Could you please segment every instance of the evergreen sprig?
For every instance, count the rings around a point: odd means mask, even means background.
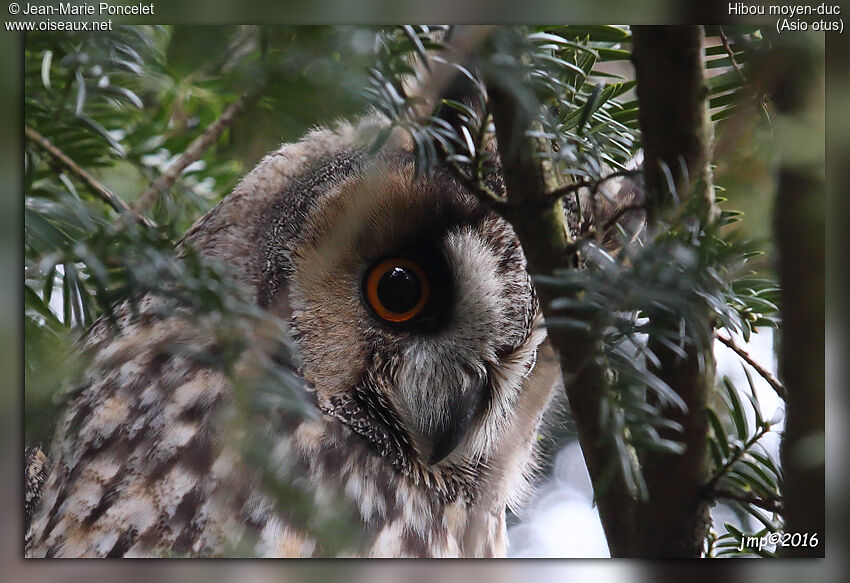
[[[25,185],[25,306],[28,442],[45,442],[55,415],[54,397],[61,381],[51,373],[68,364],[55,359],[87,326],[147,294],[168,295],[180,308],[216,319],[256,323],[260,315],[222,269],[187,248],[178,258],[174,251],[185,230],[229,191],[244,168],[229,149],[235,130],[224,133],[156,199],[145,220],[116,229],[119,217],[247,87],[264,86],[253,116],[300,118],[306,126],[373,106],[389,123],[372,148],[377,152],[394,127],[405,129],[413,139],[417,173],[428,173],[441,163],[496,212],[506,212],[508,203],[490,189],[497,167],[488,86],[508,91],[536,115],[530,134],[552,190],[576,216],[573,245],[585,268],[534,275],[536,285],[565,290],[551,308],[586,318],[548,318],[549,327],[589,326],[602,343],[601,359],[609,381],[603,414],[615,437],[618,458],[637,497],[644,491],[639,455],[651,449],[680,452],[675,423],[660,413],[665,407],[682,408],[679,398],[652,370],[657,358],[647,347],[647,337],[657,338],[674,352],[716,330],[749,338],[760,326],[778,326],[778,288],[769,274],[748,267],[758,250],[732,236],[730,226],[742,216],[726,208],[716,226],[696,224],[689,209],[681,208],[635,241],[623,238],[624,250],[614,255],[601,245],[598,231],[618,229],[618,219],[605,225],[584,221],[588,191],[604,198],[608,181],[634,180],[639,153],[638,104],[629,64],[631,35],[627,27],[563,26],[495,28],[473,53],[460,51],[455,43],[463,28],[408,26],[285,29],[242,27],[186,31],[169,27],[117,27],[112,34],[28,34],[25,57],[27,143]],[[778,429],[780,419],[763,420],[754,380],[743,388],[725,378],[717,389],[709,420],[713,472],[704,495],[739,512],[738,521],[706,540],[707,555],[726,556],[756,519],[766,532],[781,528],[781,468],[761,445],[763,436]],[[766,113],[770,106],[748,87],[752,49],[765,41],[756,27],[709,28],[705,60],[712,120],[721,125],[747,106]],[[251,412],[299,408],[300,381],[291,369],[270,360],[257,366],[264,372],[251,380]],[[450,67],[462,89],[426,104],[421,97],[437,67]],[[297,356],[281,328],[280,360],[297,366]],[[682,323],[675,332],[652,328],[658,313]],[[237,355],[248,329],[229,330]],[[708,306],[713,320],[699,317]]]
[[[627,27],[562,26],[496,29],[473,58],[451,63],[459,75],[471,80],[464,99],[443,99],[429,115],[422,116],[415,99],[400,90],[416,73],[410,62],[428,62],[427,42],[414,43],[408,31],[382,35],[386,60],[373,70],[374,88],[368,95],[374,106],[413,137],[419,172],[445,163],[457,179],[494,210],[505,213],[510,203],[488,189],[487,175],[495,170],[493,132],[486,87],[496,85],[538,115],[532,136],[538,145],[536,153],[560,194],[582,218],[582,194],[618,173],[629,179],[639,151],[638,104],[630,77],[630,33]],[[640,452],[653,448],[682,453],[682,443],[659,434],[675,435],[677,424],[661,413],[666,406],[683,407],[677,395],[651,371],[658,359],[647,347],[646,337],[654,337],[675,352],[683,354],[688,343],[714,337],[715,327],[748,337],[760,326],[777,327],[777,286],[773,280],[747,268],[748,260],[760,254],[752,244],[740,242],[728,227],[741,219],[739,212],[723,208],[718,223],[707,227],[694,223],[695,211],[676,205],[677,211],[652,228],[652,234],[613,256],[598,244],[596,233],[577,235],[575,243],[587,268],[535,275],[535,285],[562,288],[565,294],[552,307],[583,318],[548,317],[548,327],[590,326],[603,341],[603,358],[610,382],[603,413],[607,425],[613,427],[619,459],[635,497],[645,493],[640,467]],[[779,476],[775,461],[764,452],[752,451],[766,431],[777,425],[758,420],[755,434],[741,428],[741,394],[758,411],[758,398],[751,383],[749,390],[733,387],[726,378],[721,390],[723,411],[709,411],[716,471],[723,473],[706,486],[706,497],[740,508],[775,530],[779,516]],[[723,123],[743,107],[765,108],[762,99],[753,100],[748,84],[750,54],[764,40],[756,27],[739,27],[730,32],[710,27],[704,63],[708,72],[709,109],[715,123]],[[441,36],[435,41],[432,30],[418,30],[445,59],[451,57],[451,43]],[[677,333],[652,327],[659,314],[681,321]],[[734,528],[746,530],[746,518],[714,541],[723,548]],[[720,429],[731,422],[741,431],[729,433]],[[767,517],[765,507],[777,510]],[[712,319],[703,318],[707,307]]]

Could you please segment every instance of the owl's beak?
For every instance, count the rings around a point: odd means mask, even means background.
[[[484,400],[487,383],[486,375],[478,378],[476,383],[466,391],[455,395],[449,399],[449,407],[440,424],[433,429],[429,437],[432,444],[432,448],[428,461],[428,465],[435,465],[444,459],[454,451],[466,435],[478,413]]]
[[[428,460],[428,465],[435,465],[453,452],[467,432],[471,424],[473,415],[471,411],[467,411],[455,419],[452,424],[436,435],[431,454]]]

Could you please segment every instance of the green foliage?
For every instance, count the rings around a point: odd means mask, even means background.
[[[351,55],[350,46],[363,32],[371,39],[375,33],[362,29],[239,27],[118,27],[110,34],[29,34],[26,46],[26,175],[25,226],[26,442],[49,445],[65,389],[72,387],[89,362],[77,340],[98,318],[113,323],[117,315],[135,311],[141,297],[163,297],[159,309],[202,329],[216,341],[212,347],[160,347],[164,351],[178,350],[231,377],[238,408],[223,420],[249,460],[266,455],[258,420],[275,420],[281,414],[310,415],[295,349],[285,324],[269,318],[226,270],[180,242],[185,230],[230,191],[248,163],[278,144],[282,135],[294,140],[315,124],[362,110],[362,99],[356,93],[366,75],[365,51]],[[155,180],[244,92],[262,91],[260,100],[178,177],[172,187],[158,196],[150,209],[141,208],[153,226],[119,216]],[[323,544],[332,551],[353,538],[342,526],[345,513],[333,507],[317,515],[301,486],[269,481],[287,506],[300,508]],[[106,191],[116,194],[117,203],[103,198]]]
[[[782,412],[771,419],[764,419],[754,381],[748,369],[744,367],[749,389],[743,394],[726,376],[722,380],[722,389],[717,390],[721,397],[718,411],[710,408],[708,412],[711,430],[710,445],[713,465],[712,476],[706,488],[709,493],[732,509],[738,517],[738,525],[724,523],[725,532],[719,535],[712,533],[707,550],[707,556],[744,556],[753,554],[772,556],[770,549],[741,548],[742,537],[762,537],[769,533],[777,533],[782,530],[781,501],[782,470],[770,451],[762,445],[762,438],[777,428],[782,420]],[[748,532],[746,526],[754,521],[761,527],[758,531]],[[747,406],[742,399],[742,394],[746,397]]]
[[[486,88],[503,90],[535,115],[531,136],[537,145],[537,156],[554,177],[555,186],[605,178],[613,170],[626,170],[639,150],[638,107],[629,60],[630,33],[628,28],[560,26],[556,27],[514,27],[495,30],[473,58],[453,52],[451,41],[454,30],[410,29],[383,34],[383,58],[373,70],[368,94],[374,106],[413,137],[420,172],[442,161],[481,198],[495,205],[502,204],[487,187],[487,174],[493,171],[493,129]],[[755,245],[743,241],[729,226],[742,220],[741,213],[723,207],[719,222],[709,226],[693,221],[696,214],[676,201],[677,210],[653,227],[654,237],[643,237],[614,256],[600,245],[593,233],[579,234],[576,245],[587,269],[534,275],[537,286],[550,286],[565,293],[551,305],[556,317],[547,317],[548,327],[588,327],[600,336],[610,388],[603,407],[603,424],[612,430],[623,472],[634,495],[646,495],[639,459],[642,451],[658,449],[681,454],[682,444],[665,436],[681,428],[662,411],[685,408],[678,395],[652,372],[659,359],[648,347],[648,336],[680,355],[688,348],[704,351],[716,328],[748,338],[759,326],[777,327],[777,286],[770,277],[748,267],[750,259],[760,254]],[[706,494],[739,511],[739,525],[730,525],[716,543],[725,550],[736,529],[746,529],[748,514],[775,531],[781,517],[767,514],[757,506],[778,499],[781,478],[774,460],[758,449],[760,440],[778,421],[762,421],[756,391],[733,387],[726,378],[721,392],[724,408],[710,412],[712,453],[715,465],[711,488],[717,486],[736,500]],[[763,40],[756,27],[738,27],[730,41],[723,30],[711,27],[705,55],[711,116],[718,125],[749,108],[766,113],[764,100],[747,86],[750,56]],[[403,92],[412,77],[420,84],[430,50],[437,51],[431,62],[450,64],[469,85],[461,99],[444,99],[425,112],[417,95]],[[740,395],[746,395],[756,415],[756,428],[751,431],[743,416]],[[580,192],[575,188],[575,209],[582,214]],[[671,328],[657,326],[658,320],[680,322]],[[603,187],[591,195],[605,196]],[[580,320],[566,314],[581,314]]]
[[[112,319],[116,308],[126,305],[133,309],[137,300],[147,294],[168,296],[170,308],[194,314],[194,319],[210,318],[230,353],[229,363],[238,357],[259,311],[221,268],[184,246],[178,258],[174,251],[185,230],[228,192],[245,169],[241,159],[253,164],[260,153],[252,148],[271,149],[284,134],[294,139],[315,123],[362,108],[352,88],[361,84],[356,67],[340,58],[359,29],[236,27],[117,27],[110,33],[29,34],[25,49],[26,127],[41,136],[74,165],[70,168],[36,140],[26,142],[25,255],[26,442],[47,444],[53,432],[63,387],[68,387],[87,364],[74,341],[98,318]],[[244,91],[265,86],[260,102],[244,114],[236,128],[224,133],[203,156],[184,171],[172,188],[157,198],[149,213],[157,227],[120,222],[117,210],[105,202],[83,173],[129,205]],[[239,378],[228,362],[216,362],[269,411],[278,407],[305,412],[301,387],[288,371],[270,362],[256,363],[257,374],[250,379]],[[288,336],[281,330],[278,340],[286,343]]]
[[[587,265],[585,270],[571,270],[534,278],[537,286],[551,286],[564,292],[564,297],[553,302],[553,311],[583,315],[581,321],[569,316],[549,318],[546,323],[551,327],[589,326],[601,334],[605,364],[610,376],[610,393],[604,409],[604,423],[613,429],[620,458],[636,494],[645,492],[638,453],[651,448],[680,454],[683,448],[677,441],[661,437],[658,433],[681,428],[663,414],[663,410],[670,407],[684,411],[684,405],[674,391],[651,370],[660,362],[645,340],[650,337],[683,357],[689,347],[701,351],[707,346],[694,344],[713,337],[713,322],[702,315],[709,309],[714,321],[732,332],[748,329],[750,322],[735,305],[725,300],[746,270],[747,247],[727,242],[713,230],[677,218],[673,223],[660,225],[659,236],[612,256],[592,240],[583,241],[581,249]],[[673,330],[658,326],[657,321],[671,318],[680,325]]]
[[[597,64],[628,60],[629,53],[621,48],[621,43],[630,39],[627,30],[600,26],[591,37],[587,27],[562,26],[530,28],[514,27],[496,30],[488,37],[473,64],[467,55],[458,54],[451,41],[454,30],[434,27],[405,28],[405,33],[390,31],[383,33],[381,58],[372,70],[367,95],[376,109],[385,114],[394,126],[403,128],[411,134],[416,147],[417,168],[426,171],[441,160],[449,162],[463,177],[481,183],[490,168],[485,142],[492,133],[484,81],[512,94],[529,109],[538,112],[539,128],[533,135],[541,141],[540,156],[550,160],[561,177],[578,178],[600,175],[607,168],[623,168],[636,151],[636,115],[623,123],[613,117],[624,110],[620,100],[635,84],[620,75],[599,70]],[[430,69],[430,59],[435,63],[453,68],[469,87],[461,99],[446,98],[434,104],[432,111],[422,111],[423,104],[418,92],[408,95],[407,86],[427,83],[421,73]],[[445,108],[455,110],[459,124],[453,125],[446,121]]]
[[[495,167],[493,126],[486,87],[508,91],[533,114],[535,152],[556,187],[599,178],[632,167],[639,151],[638,102],[633,91],[628,28],[599,26],[508,27],[495,29],[472,56],[452,48],[457,29],[450,27],[116,27],[112,34],[28,34],[25,54],[26,123],[129,206],[241,93],[257,89],[261,98],[156,200],[147,217],[157,225],[121,224],[118,213],[81,178],[32,141],[26,143],[25,328],[26,332],[27,442],[47,442],[56,414],[55,396],[72,375],[67,357],[77,336],[99,318],[111,318],[115,307],[149,294],[168,295],[179,309],[212,317],[231,340],[237,357],[250,327],[263,318],[220,268],[184,247],[178,260],[174,252],[184,231],[226,194],[249,165],[281,139],[295,140],[310,126],[374,108],[413,137],[418,173],[444,163],[479,196],[493,198],[486,180]],[[708,228],[692,221],[688,208],[664,217],[654,232],[614,255],[605,250],[593,232],[577,234],[576,247],[587,269],[535,275],[536,285],[565,290],[553,310],[588,315],[586,319],[549,318],[548,326],[588,326],[600,337],[610,384],[603,414],[614,431],[619,459],[637,495],[644,491],[639,452],[654,449],[681,452],[680,442],[659,436],[678,426],[661,413],[666,406],[684,407],[677,394],[651,371],[658,358],[646,347],[648,335],[679,351],[722,328],[747,338],[759,327],[777,325],[777,288],[770,275],[748,267],[756,247],[738,240],[729,226],[741,216],[726,208],[719,224]],[[758,506],[781,495],[781,471],[759,442],[779,421],[762,419],[756,389],[733,387],[727,378],[717,390],[717,406],[709,412],[713,474],[708,495],[738,511],[740,520],[706,542],[711,555],[730,555],[753,516],[768,532],[781,528],[781,517]],[[713,28],[705,57],[712,119],[721,124],[746,107],[767,113],[763,99],[751,94],[746,83],[751,52],[762,40],[757,28],[736,29],[727,49]],[[308,410],[298,398],[301,382],[292,369],[258,361],[255,377],[233,377],[246,415],[283,409]],[[420,96],[431,71],[446,65],[466,83],[457,94],[426,105]],[[280,340],[282,360],[295,366],[298,358],[283,328],[271,334]],[[681,322],[676,333],[652,327],[658,314]],[[282,498],[299,497],[289,484],[277,481]],[[332,533],[333,518],[323,515],[314,526]],[[264,445],[246,445],[247,456],[262,455]],[[373,145],[375,152],[389,136],[388,128]],[[578,189],[572,207],[582,214]],[[714,321],[702,317],[708,307]]]
[[[237,154],[265,141],[264,150],[273,147],[282,133],[296,137],[316,122],[360,109],[360,101],[349,97],[360,81],[357,68],[340,57],[359,29],[239,27],[117,27],[110,33],[29,34],[26,46],[26,126],[46,138],[49,143],[128,205],[184,151],[188,144],[219,117],[226,107],[247,89],[265,87],[260,103],[246,114],[239,128],[263,126],[271,111],[290,123],[276,123],[258,135],[243,137],[237,132],[225,133],[201,159],[187,167],[171,189],[157,198],[149,217],[159,226],[155,230],[117,225],[117,211],[107,206],[74,169],[68,169],[37,143],[26,141],[26,310],[33,329],[83,329],[121,300],[180,283],[186,289],[183,299],[216,310],[216,283],[199,263],[190,269],[190,256],[178,263],[171,261],[175,245],[187,228],[231,189],[245,169]]]

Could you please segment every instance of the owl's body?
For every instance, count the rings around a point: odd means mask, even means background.
[[[167,297],[144,297],[137,312],[121,307],[118,327],[99,321],[84,340],[92,359],[85,380],[69,394],[68,406],[50,450],[51,472],[28,536],[29,556],[169,556],[202,555],[323,556],[329,554],[380,556],[498,556],[506,553],[505,508],[521,495],[541,417],[548,404],[558,370],[552,359],[537,356],[545,334],[521,249],[508,223],[483,207],[443,170],[416,178],[410,145],[396,135],[376,156],[368,150],[381,126],[368,118],[358,124],[318,130],[266,157],[222,203],[187,232],[185,243],[226,266],[233,280],[245,283],[257,306],[289,326],[301,360],[298,374],[315,415],[282,410],[264,416],[248,437],[234,439],[235,391],[229,374],[192,354],[215,354],[220,348],[211,320],[172,307]],[[257,330],[257,337],[234,366],[250,373],[253,353],[276,358],[268,331]],[[267,459],[245,460],[245,440],[263,440]],[[353,533],[347,540],[327,542],[334,529]],[[387,260],[392,269],[372,275]]]

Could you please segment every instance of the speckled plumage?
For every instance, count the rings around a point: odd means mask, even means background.
[[[268,459],[249,463],[227,426],[235,395],[229,376],[193,354],[218,350],[214,326],[207,318],[172,309],[168,297],[145,297],[137,313],[120,306],[117,330],[102,320],[88,333],[81,347],[93,358],[84,379],[67,394],[68,405],[48,454],[52,467],[28,536],[28,556],[324,556],[328,554],[376,556],[500,556],[506,552],[505,507],[521,500],[540,420],[557,377],[557,366],[545,345],[539,310],[521,249],[508,223],[483,208],[444,171],[414,179],[412,154],[405,139],[396,134],[376,157],[366,153],[381,126],[368,117],[357,124],[318,130],[266,157],[230,195],[186,233],[185,243],[227,266],[233,279],[245,284],[259,306],[288,325],[299,351],[304,392],[317,413],[312,417],[279,410],[254,428],[267,446]],[[440,265],[441,313],[419,328],[401,329],[376,322],[359,293],[364,267],[383,255],[398,251],[432,256]],[[325,536],[337,513],[349,517],[353,535],[337,545]],[[250,371],[251,358],[273,346],[257,329],[257,339],[235,365]],[[287,507],[287,497],[273,491],[271,478],[296,487],[308,497]],[[432,464],[439,443],[451,445],[445,458]]]

